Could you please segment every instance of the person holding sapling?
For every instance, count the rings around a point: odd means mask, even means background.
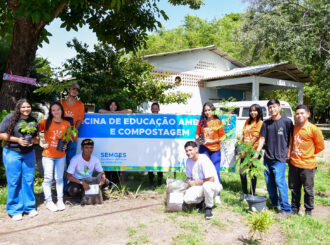
[[[214,113],[215,109],[214,105],[210,102],[206,102],[203,107],[203,112],[202,110],[201,118],[198,124],[195,139],[200,144],[199,149],[199,153],[204,154],[211,160],[215,167],[218,177],[220,184],[221,184],[220,172],[221,152],[220,147],[220,143],[224,135],[225,135],[224,128],[221,121]],[[220,196],[220,190],[215,199],[216,203],[221,203]]]
[[[73,82],[69,90],[68,91],[68,96],[64,99],[58,100],[58,102],[62,104],[64,110],[65,118],[66,119],[70,121],[71,125],[72,126],[79,130],[84,118],[85,109],[84,105],[81,101],[77,100],[77,96],[78,96],[80,91],[80,87],[78,83],[77,82]],[[71,139],[67,145],[66,154],[66,168],[68,167],[73,156],[75,156],[77,149],[78,132],[72,141]],[[68,189],[67,188],[67,181],[65,177],[64,178],[64,190]]]
[[[70,127],[70,123],[64,119],[64,111],[62,105],[58,102],[54,102],[50,107],[48,119],[42,121],[38,126],[39,131],[44,133],[45,140],[44,149],[42,155],[42,161],[44,172],[44,179],[43,186],[46,204],[46,206],[49,210],[54,212],[60,210],[64,210],[65,206],[63,202],[63,179],[65,164],[65,154],[66,144],[60,149],[57,148],[59,142],[62,138],[64,132]],[[51,188],[53,177],[53,171],[55,168],[55,174],[57,197],[57,205],[53,204],[51,193]]]
[[[33,117],[31,115],[32,110],[31,103],[25,99],[21,99],[17,101],[14,112],[6,116],[0,124],[0,139],[5,140],[3,151],[3,160],[6,171],[6,177],[8,185],[7,200],[7,206],[6,208],[8,213],[14,221],[21,220],[23,213],[27,213],[31,218],[39,214],[36,210],[36,205],[34,193],[34,187],[35,157],[35,153],[33,149],[33,143],[38,141],[37,132],[37,120]],[[31,134],[32,138],[30,142],[24,138],[24,134],[19,125],[29,125],[29,130],[23,132]]]
[[[291,191],[292,197],[291,203],[292,207],[292,214],[298,214],[299,212],[301,196],[301,188],[304,187],[304,197],[305,215],[311,216],[314,208],[314,179],[317,163],[315,155],[324,150],[324,138],[321,131],[313,124],[308,121],[310,114],[309,108],[305,105],[298,105],[296,109],[296,113],[295,117],[298,122],[294,127],[293,140],[293,146],[289,168],[289,186]]]
[[[243,133],[239,140],[241,146],[243,143],[243,149],[246,147],[249,153],[254,152],[253,149],[257,149],[259,142],[260,137],[259,133],[263,123],[263,116],[261,107],[257,104],[252,104],[249,109],[249,117],[246,121],[243,128]],[[248,189],[246,168],[248,168],[250,172],[252,167],[250,162],[250,159],[254,156],[250,154],[246,156],[246,151],[240,151],[241,164],[240,175],[243,193],[243,194],[239,200],[243,200],[248,194]],[[256,188],[257,181],[257,177],[255,175],[251,180],[251,191],[254,196]],[[257,157],[260,159],[261,156]]]

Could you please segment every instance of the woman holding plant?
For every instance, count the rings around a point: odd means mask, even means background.
[[[225,135],[224,128],[221,121],[214,113],[215,109],[214,105],[210,102],[206,102],[203,107],[203,112],[202,110],[201,118],[198,124],[195,139],[200,144],[199,149],[199,153],[207,155],[214,165],[216,169],[218,178],[221,185],[220,170],[220,164],[221,158],[220,143],[224,135]],[[220,203],[220,194],[219,192],[215,199],[216,203]]]
[[[260,137],[259,134],[263,123],[263,119],[262,108],[257,104],[252,104],[249,109],[249,117],[246,121],[243,128],[243,133],[239,140],[244,143],[243,149],[240,153],[241,163],[243,163],[245,158],[248,157],[252,158],[255,154],[251,150],[256,150],[258,146]],[[240,169],[240,175],[243,193],[241,200],[243,200],[248,193],[247,182],[247,173],[243,173],[245,168],[244,167]],[[255,175],[251,180],[251,188],[252,194],[255,193],[256,186],[257,182],[257,178]],[[251,166],[248,167],[251,168]]]
[[[0,139],[6,140],[3,150],[3,160],[5,167],[8,186],[7,201],[7,211],[14,221],[21,220],[23,213],[27,213],[31,218],[39,214],[36,210],[36,205],[34,193],[35,153],[33,149],[33,143],[37,141],[37,120],[31,116],[32,109],[31,104],[25,99],[20,99],[16,104],[14,112],[6,116],[0,125]],[[24,138],[31,138],[28,140]]]
[[[54,212],[60,210],[64,210],[65,206],[63,202],[63,177],[65,165],[65,154],[66,144],[58,149],[58,145],[63,135],[68,128],[70,128],[70,123],[64,119],[64,111],[62,105],[58,102],[54,102],[50,107],[48,119],[44,120],[39,124],[38,128],[40,132],[44,132],[45,142],[43,145],[44,149],[42,155],[42,161],[44,172],[44,179],[43,186],[46,204],[46,206],[49,210]],[[51,193],[51,188],[53,177],[53,171],[55,167],[55,174],[57,197],[57,205],[53,204]]]

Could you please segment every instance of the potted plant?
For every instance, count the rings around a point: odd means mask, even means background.
[[[22,135],[23,133],[24,140],[28,141],[30,145],[32,143],[33,133],[34,135],[37,131],[36,124],[35,122],[28,122],[30,123],[24,122],[20,122],[18,126],[18,130]]]
[[[59,138],[56,150],[62,152],[64,151],[63,148],[69,141],[72,141],[77,137],[78,133],[78,129],[73,126],[69,126],[60,136],[60,140]]]
[[[254,156],[262,154],[259,152],[257,152],[251,144],[247,144],[241,141],[237,141],[237,147],[239,152],[245,152],[244,159],[242,162],[241,159],[244,158],[240,155],[237,159],[235,163],[237,170],[242,169],[242,173],[246,173],[248,179],[250,183],[251,194],[247,195],[245,199],[248,203],[251,211],[257,211],[261,212],[266,206],[266,202],[267,198],[266,196],[258,196],[253,193],[252,184],[252,179],[255,177],[262,177],[265,170],[268,171],[261,160],[254,157]]]

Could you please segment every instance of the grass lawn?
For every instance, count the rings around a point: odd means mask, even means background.
[[[315,217],[311,218],[295,215],[290,218],[283,220],[275,220],[275,222],[285,236],[286,244],[330,244],[330,217]],[[204,215],[192,210],[192,213],[186,213],[180,212],[167,214],[167,220],[175,221],[175,225],[183,231],[179,233],[172,239],[172,244],[208,244],[206,237],[207,230],[203,225],[204,219]],[[241,187],[239,175],[236,173],[221,173],[222,182],[224,188],[221,192],[221,196],[222,204],[213,211],[220,217],[230,210],[242,218],[247,222],[248,212],[248,207],[247,202],[238,200],[241,194]],[[112,198],[119,198],[128,193],[133,197],[139,194],[150,192],[148,180],[148,175],[141,173],[125,173],[125,185],[117,190],[108,190],[107,193]],[[330,207],[329,195],[330,191],[330,184],[329,180],[330,174],[330,170],[329,163],[323,162],[319,162],[315,177],[315,206]],[[150,242],[148,237],[143,233],[146,228],[144,224],[137,223],[127,228],[130,240],[127,244],[144,244]],[[229,221],[224,221],[220,219],[214,219],[209,222],[211,227],[215,227],[221,230],[226,230],[230,225]],[[5,186],[0,189],[0,206],[1,212],[5,212],[5,208],[7,189]],[[35,187],[35,192],[39,202],[43,197],[41,184],[39,178],[38,183]],[[264,178],[258,178],[257,189],[266,191],[265,182]],[[156,188],[154,191],[160,194],[165,194],[165,183],[161,186]],[[177,179],[185,179],[185,173],[177,173]],[[174,173],[164,173],[164,178],[173,178]],[[258,195],[265,195],[263,191],[259,191]],[[301,203],[303,204],[303,194]],[[255,244],[259,244],[257,240]]]

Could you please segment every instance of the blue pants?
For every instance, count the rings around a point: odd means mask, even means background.
[[[202,145],[200,145],[199,148],[199,153],[207,155],[214,165],[215,166],[218,177],[220,183],[221,185],[220,170],[221,154],[221,150],[217,151],[210,151],[206,146]]]
[[[65,172],[68,167],[72,158],[76,155],[77,149],[77,141],[70,141],[67,146],[66,153],[66,161]],[[66,174],[64,171],[63,183],[64,181],[64,190],[67,191],[68,187],[68,180],[66,178]]]
[[[7,202],[7,211],[9,215],[13,216],[24,212],[28,213],[36,209],[36,205],[34,193],[34,181],[35,163],[36,163],[34,151],[26,154],[21,154],[15,151],[3,147],[3,161],[5,166],[6,172],[6,176],[8,185]]]
[[[286,163],[284,163],[276,161],[272,161],[270,162],[264,161],[264,163],[268,171],[264,172],[267,188],[269,195],[270,198],[273,206],[280,206],[281,210],[285,212],[291,213],[291,206],[288,201],[288,187],[286,181],[285,175]]]

